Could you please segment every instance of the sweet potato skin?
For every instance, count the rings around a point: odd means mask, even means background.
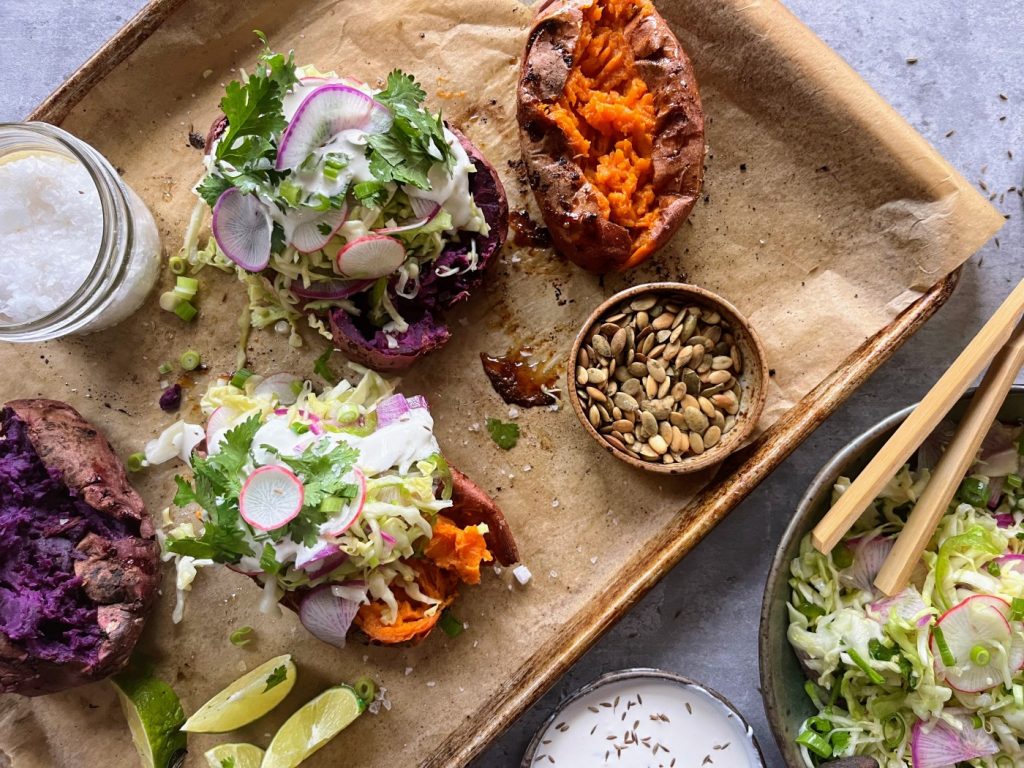
[[[603,216],[598,201],[598,194],[573,156],[563,133],[544,112],[561,97],[569,77],[583,23],[583,10],[602,0],[556,0],[541,4],[530,31],[523,59],[517,98],[521,145],[530,183],[557,250],[573,262],[593,272],[621,271],[634,267],[666,243],[686,219],[699,196],[703,175],[704,143],[704,121],[695,74],[691,62],[663,18],[655,10],[632,21],[624,31],[635,62],[636,71],[654,97],[656,119],[653,140],[653,185],[660,214],[647,233],[652,247],[640,256],[633,255],[634,239],[629,230]]]
[[[129,483],[124,467],[103,435],[70,406],[59,401],[35,399],[14,401],[4,404],[26,425],[32,446],[48,470],[58,474],[66,487],[96,511],[126,523],[139,534],[112,540],[90,533],[78,543],[74,570],[88,599],[97,606],[97,623],[104,637],[94,662],[79,659],[60,664],[31,656],[24,648],[0,632],[0,691],[32,696],[58,691],[102,679],[124,667],[142,631],[147,614],[155,600],[160,579],[159,552],[152,523],[141,498]]]

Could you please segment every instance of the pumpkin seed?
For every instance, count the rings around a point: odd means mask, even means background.
[[[668,395],[672,385],[672,380],[666,377],[665,379],[659,386],[657,393],[656,393],[658,398],[664,398]]]
[[[658,433],[659,429],[658,425],[658,421],[652,413],[646,409],[640,412],[641,425],[640,436],[647,438]]]
[[[646,393],[649,398],[655,397],[657,395],[658,387],[658,383],[653,376],[648,375],[644,380]]]
[[[708,430],[704,433],[703,440],[705,448],[710,448],[718,444],[721,438],[722,434],[721,428],[716,425],[708,428]]]
[[[737,345],[733,345],[730,349],[730,354],[733,364],[733,368],[737,374],[742,373],[743,367],[743,360],[742,353]]]
[[[599,387],[607,382],[608,378],[608,369],[591,368],[586,370],[589,382],[592,386]]]
[[[690,451],[695,454],[699,455],[704,453],[705,448],[702,435],[696,432],[690,432],[688,436],[690,446]]]
[[[609,342],[603,335],[595,334],[592,339],[592,345],[595,351],[602,357],[609,358],[612,356]]]
[[[659,435],[656,434],[648,440],[648,444],[659,456],[665,454],[668,450],[668,445],[664,439]]]
[[[600,426],[601,422],[601,416],[599,411],[596,405],[591,405],[588,414],[590,423],[595,427]]]
[[[623,392],[635,398],[639,396],[643,391],[643,386],[638,378],[630,378],[625,381],[620,388],[620,392]]]
[[[674,320],[674,315],[670,315],[669,313],[664,313],[657,316],[652,322],[652,327],[657,331],[664,331],[670,329]]]
[[[619,330],[619,326],[613,323],[607,321],[600,326],[600,331],[602,335],[609,339]]]
[[[610,343],[610,350],[613,356],[617,357],[622,353],[625,348],[627,340],[627,334],[626,330],[622,328],[618,328],[612,337]]]
[[[698,408],[687,407],[683,412],[684,420],[691,431],[703,433],[707,429],[709,424],[708,419]]]
[[[623,433],[632,432],[634,428],[633,423],[627,419],[620,419],[613,422],[611,426],[616,431]]]
[[[586,348],[582,347],[578,355],[578,362],[580,367],[586,368],[590,368],[590,356]]]
[[[732,367],[733,363],[731,356],[726,355],[722,356],[713,356],[711,366],[713,370],[727,370]]]
[[[637,312],[648,310],[652,308],[657,304],[658,299],[657,295],[653,295],[642,296],[632,299],[629,306],[633,310]]]
[[[666,380],[667,375],[664,367],[661,362],[655,359],[649,359],[646,365],[647,370],[653,380],[659,384]]]
[[[638,410],[639,405],[636,399],[627,393],[621,391],[614,396],[614,404],[624,412],[630,412]]]
[[[732,375],[729,371],[721,370],[712,371],[708,374],[707,379],[708,383],[713,384],[728,384],[732,379]]]
[[[608,402],[605,394],[598,389],[592,386],[587,386],[586,391],[591,401],[595,401],[603,403]]]
[[[715,408],[711,401],[704,396],[700,396],[698,399],[699,410],[709,419],[713,417],[715,412]]]
[[[669,422],[665,421],[661,421],[659,424],[658,433],[667,443],[671,443],[673,436],[673,428]]]
[[[647,328],[650,324],[650,319],[648,313],[644,311],[641,311],[636,314],[635,319],[635,323],[637,328]]]
[[[699,393],[701,389],[701,382],[696,372],[686,367],[683,371],[682,378],[686,386],[687,394],[695,395]]]
[[[589,381],[589,377],[587,371],[587,369],[582,366],[577,366],[576,375],[576,381],[579,386],[586,386]]]

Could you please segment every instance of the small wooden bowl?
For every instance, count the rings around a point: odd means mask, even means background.
[[[613,295],[598,306],[583,325],[572,346],[567,367],[567,389],[572,407],[579,421],[597,444],[623,462],[643,470],[667,474],[683,474],[695,472],[718,464],[745,442],[758,422],[766,398],[769,374],[763,344],[748,322],[731,303],[719,296],[696,286],[682,283],[664,282],[638,285]],[[743,392],[734,427],[723,435],[717,444],[698,455],[690,454],[678,462],[667,463],[643,460],[620,448],[608,440],[591,424],[577,391],[576,374],[581,347],[593,336],[600,321],[616,305],[652,294],[671,297],[683,306],[695,305],[716,311],[731,327],[743,359],[743,370],[737,378]]]

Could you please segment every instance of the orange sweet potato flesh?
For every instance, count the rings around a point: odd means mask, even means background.
[[[397,619],[392,625],[384,622],[385,603],[377,601],[361,606],[354,620],[355,625],[366,634],[372,642],[390,645],[419,642],[429,634],[439,620],[444,610],[457,597],[457,576],[439,567],[430,560],[417,559],[408,561],[408,565],[418,572],[417,582],[423,594],[442,601],[431,616],[425,613],[431,607],[410,599],[400,587],[393,590],[398,604]]]
[[[480,568],[482,562],[489,562],[494,559],[487,547],[484,537],[475,526],[460,528],[443,515],[438,517],[433,527],[433,535],[424,552],[425,556],[434,562],[439,568],[455,573],[462,582],[474,585],[480,583]]]
[[[688,215],[698,197],[703,173],[704,137],[703,117],[693,68],[677,40],[649,0],[562,0],[541,5],[529,36],[518,93],[518,121],[528,177],[557,250],[576,263],[594,272],[621,271],[638,265],[668,241]]]

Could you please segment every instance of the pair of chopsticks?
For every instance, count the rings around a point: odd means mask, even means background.
[[[813,530],[811,536],[814,547],[823,553],[829,553],[872,502],[890,479],[929,435],[990,361],[991,365],[962,418],[950,443],[941,457],[874,583],[884,594],[892,596],[904,588],[966,471],[974,463],[978,450],[1024,361],[1024,283],[1023,279],[969,344]]]

